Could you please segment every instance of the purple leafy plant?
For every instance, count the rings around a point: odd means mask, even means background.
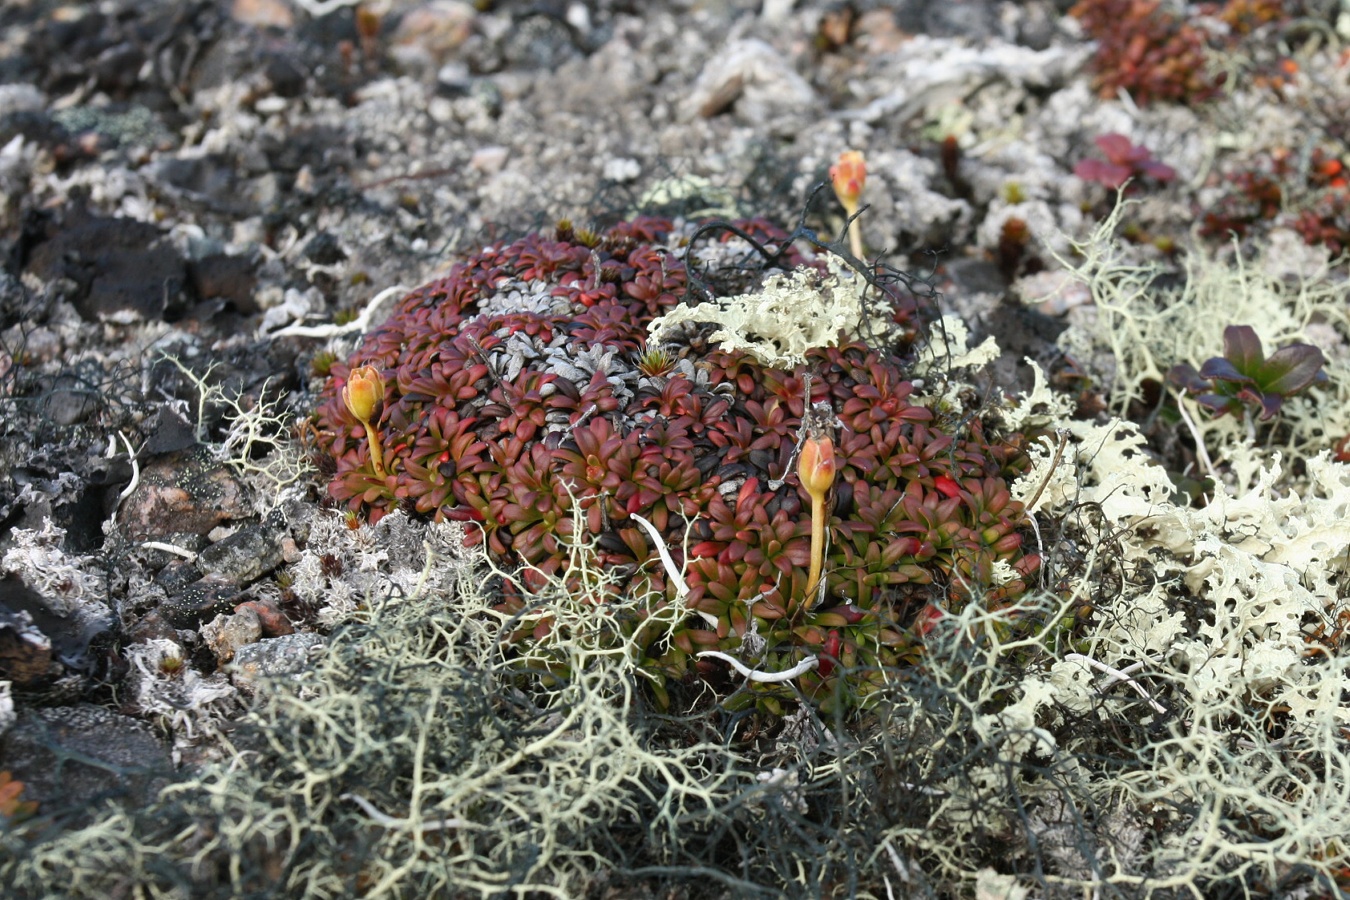
[[[1323,370],[1325,360],[1319,348],[1303,343],[1288,344],[1266,358],[1260,339],[1250,326],[1227,326],[1224,333],[1224,355],[1205,360],[1198,372],[1188,364],[1175,365],[1169,373],[1169,380],[1195,396],[1198,402],[1220,416],[1226,413],[1241,414],[1244,410],[1260,407],[1259,420],[1266,421],[1278,413],[1285,399],[1313,384],[1325,382],[1329,378]]]
[[[1074,174],[1085,180],[1097,182],[1112,190],[1118,189],[1130,179],[1150,178],[1160,182],[1172,181],[1177,175],[1174,169],[1153,159],[1151,151],[1141,145],[1135,145],[1125,136],[1118,133],[1107,133],[1096,138],[1095,143],[1105,156],[1105,160],[1091,158],[1080,161],[1074,168]]]

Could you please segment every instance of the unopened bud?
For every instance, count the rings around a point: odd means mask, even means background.
[[[799,477],[803,486],[813,498],[822,499],[833,484],[836,474],[836,464],[832,439],[828,437],[805,439],[799,459]]]
[[[832,185],[837,197],[847,212],[851,215],[857,210],[866,178],[866,168],[863,155],[860,151],[849,150],[841,153],[836,163],[830,167],[829,174]]]
[[[369,425],[379,411],[384,399],[385,385],[379,372],[374,366],[366,365],[352,370],[342,392],[344,402],[353,416],[365,425]]]

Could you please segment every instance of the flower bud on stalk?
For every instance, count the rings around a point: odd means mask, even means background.
[[[362,424],[369,442],[371,461],[376,475],[382,478],[387,476],[383,461],[383,457],[378,430],[373,423],[382,410],[385,389],[385,385],[379,372],[374,366],[365,365],[352,370],[342,391],[343,399],[349,411]]]
[[[829,168],[829,176],[836,195],[849,217],[854,216],[859,208],[860,197],[866,180],[866,168],[862,152],[849,150],[841,153],[836,163]],[[848,232],[851,252],[860,260],[864,257],[859,223],[855,220],[850,223]]]
[[[825,499],[836,477],[836,464],[832,439],[828,436],[809,437],[804,441],[799,459],[798,475],[803,486],[811,497],[811,554],[808,581],[808,596],[817,590],[823,566],[825,527]]]

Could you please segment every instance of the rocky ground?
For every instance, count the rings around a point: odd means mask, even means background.
[[[1212,96],[1144,98],[1102,90],[1085,27],[1060,0],[907,2],[518,2],[282,0],[110,0],[97,4],[10,0],[0,11],[0,548],[0,777],[23,783],[21,794],[0,782],[0,829],[31,816],[69,829],[106,796],[144,804],[180,770],[222,759],[222,725],[241,715],[261,678],[298,669],[320,654],[335,620],[287,589],[333,504],[303,429],[328,371],[404,292],[444,273],[459,255],[564,220],[603,226],[646,210],[682,218],[758,216],[835,235],[845,220],[829,191],[806,200],[843,149],[863,150],[868,164],[861,232],[870,253],[928,278],[978,341],[996,335],[1001,353],[981,382],[985,391],[1031,389],[1034,359],[1070,389],[1085,420],[1111,409],[1143,421],[1161,386],[1117,388],[1112,348],[1060,340],[1095,321],[1094,294],[1062,273],[1113,202],[1110,134],[1124,135],[1131,194],[1127,258],[1184,275],[1188,252],[1222,253],[1232,231],[1292,272],[1342,272],[1329,262],[1350,240],[1339,162],[1346,158],[1347,67],[1336,3],[1252,4],[1248,19],[1222,15],[1231,4],[1187,4],[1189,18],[1209,36]],[[1176,470],[1196,461],[1188,440],[1153,432],[1152,451]],[[1344,333],[1317,321],[1328,359],[1345,358]],[[817,885],[802,894],[848,895],[847,885]],[[638,875],[607,896],[640,896]],[[1320,450],[1345,436],[1328,425]],[[172,668],[173,691],[153,687]]]

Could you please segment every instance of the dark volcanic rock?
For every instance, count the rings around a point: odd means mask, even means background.
[[[27,270],[45,280],[67,279],[75,285],[75,294],[69,298],[81,316],[90,321],[134,322],[160,319],[171,305],[180,306],[186,277],[184,262],[173,248],[163,241],[161,233],[155,226],[134,220],[98,217],[76,211],[54,236],[32,249]]]
[[[224,254],[212,254],[189,264],[189,274],[193,286],[200,298],[205,299],[221,298],[227,301],[241,313],[250,314],[259,310],[252,296],[256,281],[253,262],[244,256],[232,256]]]
[[[223,578],[208,575],[189,585],[164,600],[158,608],[161,615],[176,628],[188,629],[197,627],[220,613],[230,611],[239,601],[239,589],[237,585]]]
[[[197,444],[193,426],[174,408],[165,405],[146,424],[144,430],[150,435],[142,450],[153,457],[188,450]]]
[[[63,668],[53,657],[53,650],[50,640],[34,622],[32,616],[21,607],[35,601],[40,603],[41,597],[14,578],[7,578],[0,582],[0,679],[8,680],[21,689],[37,689],[49,684],[62,674]]]
[[[319,232],[312,237],[306,245],[303,253],[307,258],[320,265],[332,265],[347,259],[347,254],[342,249],[336,237],[329,232]]]
[[[135,805],[147,804],[172,773],[172,764],[164,744],[149,725],[95,705],[20,711],[17,723],[0,738],[0,769],[6,769],[25,785],[24,799],[38,801],[40,813],[58,816],[96,808],[107,798],[121,799]]]
[[[156,576],[155,580],[167,593],[172,594],[185,588],[202,577],[203,573],[193,560],[177,559],[166,564]]]
[[[204,549],[197,560],[197,564],[203,571],[242,586],[276,569],[282,563],[281,535],[259,526],[246,528]]]
[[[98,667],[100,656],[96,648],[108,645],[117,627],[116,618],[108,607],[101,602],[86,600],[63,603],[52,600],[27,586],[17,577],[7,577],[0,581],[0,628],[22,638],[31,651],[34,645],[45,646],[51,659],[58,664],[57,670],[68,668],[90,672]],[[25,661],[36,666],[38,661],[35,655],[25,653]],[[7,664],[0,661],[0,670]],[[21,661],[10,655],[16,663]]]

